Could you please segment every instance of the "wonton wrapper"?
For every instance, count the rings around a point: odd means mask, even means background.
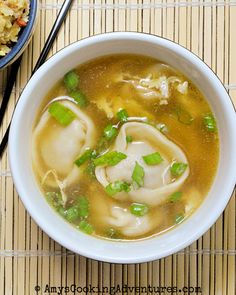
[[[105,187],[110,183],[117,181],[125,181],[131,184],[132,180],[132,173],[134,169],[136,160],[144,169],[145,174],[144,179],[144,186],[139,188],[136,190],[132,189],[129,193],[117,193],[112,197],[122,201],[130,201],[139,202],[151,205],[158,205],[164,202],[170,195],[178,190],[183,184],[189,174],[189,166],[181,176],[173,180],[170,173],[170,167],[173,161],[185,163],[188,163],[186,156],[180,148],[174,143],[168,139],[158,130],[152,126],[144,123],[134,122],[129,123],[125,123],[121,128],[114,145],[113,150],[121,152],[127,155],[127,158],[123,160],[116,165],[111,167],[101,166],[96,167],[95,172],[97,180]],[[159,165],[147,165],[141,157],[155,152],[159,152],[164,160]],[[126,141],[126,135],[132,136],[134,142],[128,143]]]
[[[146,215],[142,217],[138,217],[132,214],[126,209],[117,206],[113,206],[111,209],[111,216],[107,217],[106,219],[108,224],[117,228],[118,228],[121,233],[127,236],[139,236],[144,234],[148,232],[153,228],[153,224],[151,223],[149,215]]]
[[[73,162],[84,152],[85,148],[93,146],[94,140],[94,125],[90,118],[80,110],[78,106],[75,103],[71,102],[69,97],[65,97],[65,100],[60,100],[60,103],[72,111],[77,116],[68,126],[63,126],[56,122],[54,118],[49,114],[48,109],[43,113],[38,123],[33,132],[32,148],[33,154],[33,162],[34,168],[40,177],[41,180],[47,185],[54,187],[58,187],[60,182],[62,188],[67,186],[79,178],[80,170]]]

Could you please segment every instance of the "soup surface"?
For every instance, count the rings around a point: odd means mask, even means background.
[[[53,88],[44,100],[35,122],[32,139],[32,153],[33,165],[40,187],[48,201],[63,218],[85,233],[105,238],[127,240],[146,238],[164,232],[182,222],[199,207],[211,187],[217,168],[219,152],[219,143],[216,122],[207,101],[193,83],[186,77],[168,65],[149,57],[130,55],[116,55],[102,57],[82,65],[66,74]]]

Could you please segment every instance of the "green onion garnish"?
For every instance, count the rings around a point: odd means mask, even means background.
[[[175,192],[169,196],[169,201],[174,203],[175,202],[179,201],[182,195],[182,192]]]
[[[214,116],[211,114],[207,114],[209,115],[205,115],[203,118],[203,121],[204,125],[207,130],[207,131],[212,132],[216,132],[217,128],[216,126],[216,122]]]
[[[189,112],[184,109],[183,109],[180,107],[176,109],[176,113],[178,118],[178,121],[183,124],[188,125],[192,124],[192,122],[194,119]]]
[[[76,117],[76,116],[71,110],[60,103],[58,102],[53,102],[53,103],[49,105],[48,111],[55,120],[62,125],[66,126],[70,124]]]
[[[127,122],[128,120],[128,114],[126,110],[124,109],[122,109],[118,111],[117,114],[118,119],[122,122]]]
[[[184,173],[188,166],[188,164],[177,162],[176,162],[172,164],[170,170],[170,171],[172,175],[173,176],[177,177],[182,175]]]
[[[86,173],[92,178],[96,178],[95,173],[95,165],[93,161],[89,161],[87,166],[85,170]]]
[[[76,205],[77,203],[79,217],[83,218],[87,218],[89,215],[89,203],[88,199],[84,196],[80,196],[77,200]]]
[[[147,165],[156,165],[160,164],[163,160],[163,159],[160,154],[159,152],[155,152],[155,153],[150,154],[142,157],[144,161]]]
[[[46,197],[48,201],[53,207],[57,209],[58,208],[62,205],[63,201],[62,203],[62,198],[61,193],[52,191],[50,192],[46,192]]]
[[[116,138],[117,132],[118,134],[117,128],[112,125],[113,124],[108,124],[104,129],[103,133],[104,133],[105,138],[110,140],[114,138],[115,136]]]
[[[130,207],[130,212],[134,215],[139,216],[143,216],[148,213],[149,209],[149,207],[145,204],[136,203],[132,203]]]
[[[133,140],[132,136],[128,135],[126,137],[126,141],[127,143],[131,143]]]
[[[110,166],[114,166],[118,164],[118,163],[124,159],[128,158],[127,157],[126,155],[120,152],[115,151],[111,151],[93,160],[95,166],[105,165]]]
[[[86,96],[81,92],[77,90],[76,90],[74,91],[73,91],[69,93],[70,95],[81,108],[86,107],[88,105],[88,101]]]
[[[79,77],[73,70],[69,72],[64,76],[64,81],[65,87],[66,87],[68,91],[72,91],[76,89],[78,87],[79,81]]]
[[[57,211],[61,216],[65,218],[67,213],[67,210],[65,209],[61,206],[57,209]]]
[[[136,185],[137,183],[138,187],[140,187],[144,185],[144,175],[145,175],[143,167],[136,162],[132,175],[132,178]]]
[[[175,223],[177,224],[181,222],[184,218],[184,215],[181,213],[177,214],[175,216]]]
[[[106,186],[105,191],[111,196],[115,195],[115,194],[123,191],[125,192],[129,192],[131,190],[130,186],[131,185],[126,182],[120,181],[115,181],[114,183],[110,183],[110,184]]]
[[[90,234],[92,234],[94,231],[94,229],[92,225],[86,221],[84,220],[82,220],[79,225],[79,229],[85,233]]]
[[[77,206],[74,206],[70,207],[70,208],[66,210],[66,216],[65,216],[68,221],[71,222],[72,222],[79,218],[79,211]]]
[[[75,161],[74,163],[79,167],[80,166],[84,163],[90,159],[95,158],[96,156],[96,152],[95,150],[91,150],[90,148],[88,149],[76,160]]]

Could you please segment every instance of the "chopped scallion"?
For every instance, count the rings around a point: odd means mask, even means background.
[[[61,193],[52,191],[51,192],[47,192],[46,195],[46,197],[49,203],[55,208],[59,208],[62,205],[63,201],[62,203],[62,198]]]
[[[150,154],[142,157],[144,161],[147,165],[156,165],[160,164],[163,160],[163,159],[160,154],[159,152],[155,152],[155,153]]]
[[[203,118],[203,121],[204,125],[207,130],[207,131],[212,132],[216,132],[217,128],[216,126],[216,122],[214,116],[211,114],[207,114],[209,115],[205,115]]]
[[[128,182],[118,181],[113,182],[115,183],[109,183],[111,184],[107,185],[105,189],[107,193],[111,196],[115,195],[115,194],[123,191],[125,192],[129,192],[131,188],[130,189],[130,184],[126,183]]]
[[[94,161],[95,166],[105,165],[110,166],[114,166],[118,164],[118,163],[124,159],[128,158],[127,157],[126,155],[120,152],[115,151],[111,151],[95,159],[94,159],[93,163]]]
[[[79,217],[83,218],[87,218],[89,215],[89,203],[88,199],[84,196],[82,196],[77,199],[78,213]]]
[[[90,159],[95,158],[96,156],[96,151],[89,148],[90,149],[87,149],[77,160],[76,159],[74,163],[79,167],[80,166]]]
[[[179,107],[179,108],[176,109],[176,112],[178,119],[179,122],[186,125],[191,125],[193,120],[194,120],[194,119],[189,112],[184,109],[183,109]]]
[[[82,220],[79,225],[79,229],[85,233],[90,234],[92,234],[94,231],[94,229],[92,225],[86,221],[84,220]]]
[[[132,179],[138,187],[140,187],[144,185],[144,175],[145,175],[143,167],[136,162],[132,175]]]
[[[169,200],[169,201],[174,203],[175,202],[179,201],[182,195],[182,192],[174,192],[174,193],[170,195]]]
[[[124,109],[120,109],[117,113],[117,115],[118,119],[122,122],[127,122],[128,120],[128,114],[126,110]]]
[[[103,133],[104,133],[105,138],[110,140],[117,136],[118,131],[116,130],[118,129],[111,124],[108,124],[104,129]]]
[[[76,89],[78,87],[79,81],[79,77],[75,72],[75,71],[71,70],[73,71],[69,71],[64,77],[64,81],[65,87],[66,87],[68,91],[72,91]]]
[[[130,212],[134,215],[139,216],[143,216],[148,213],[149,209],[149,207],[145,204],[136,203],[132,203],[130,207]]]
[[[88,101],[86,95],[81,92],[77,90],[76,90],[74,91],[73,91],[69,93],[70,95],[81,108],[86,107],[88,105]]]
[[[93,161],[89,161],[87,166],[85,170],[85,171],[91,178],[95,178],[95,165]]]
[[[170,171],[172,175],[172,176],[176,177],[180,176],[184,173],[188,166],[188,164],[184,163],[176,162],[172,164],[170,170]]]
[[[60,103],[58,102],[53,102],[53,103],[49,105],[48,111],[55,120],[62,125],[66,126],[70,124],[76,117],[76,116],[71,110]]]
[[[79,218],[79,211],[77,207],[75,206],[74,206],[70,207],[70,208],[66,210],[66,217],[65,215],[66,219],[70,222],[74,222],[77,219]]]

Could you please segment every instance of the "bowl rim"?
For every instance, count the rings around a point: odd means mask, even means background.
[[[10,52],[5,55],[6,56],[0,57],[0,70],[1,70],[13,63],[23,52],[24,50],[27,46],[33,33],[36,22],[38,12],[38,8],[39,4],[38,5],[38,0],[30,0],[29,20],[25,28],[24,27],[21,33],[20,31],[20,35],[18,39],[11,48]]]
[[[12,176],[20,197],[27,210],[39,226],[51,237],[62,245],[76,253],[94,259],[107,262],[118,263],[138,263],[150,261],[170,255],[188,246],[200,237],[212,226],[223,211],[229,201],[235,186],[236,178],[236,167],[234,168],[235,174],[232,178],[227,190],[225,197],[217,211],[215,211],[214,217],[202,226],[200,230],[198,228],[191,236],[186,238],[186,240],[177,246],[173,246],[164,251],[159,255],[156,253],[149,253],[145,256],[133,258],[110,257],[105,254],[102,257],[94,252],[93,253],[85,251],[78,251],[78,247],[75,247],[65,240],[63,240],[52,231],[47,228],[35,211],[32,214],[32,208],[28,202],[27,204],[27,197],[24,196],[24,191],[20,185],[19,181],[17,179],[16,171],[13,164],[17,156],[14,150],[14,146],[15,136],[14,132],[19,116],[17,114],[18,106],[14,115],[10,131],[9,146],[10,167],[12,172]],[[60,50],[54,55],[43,65],[39,69],[32,77],[27,84],[28,85],[34,83],[37,79],[36,77],[43,73],[43,71],[53,63],[57,63],[63,56],[67,56],[70,50],[74,50],[79,49],[79,45],[83,42],[83,44],[95,43],[96,41],[103,42],[112,39],[127,39],[127,37],[137,39],[137,37],[144,38],[146,42],[148,41],[152,43],[158,40],[158,44],[167,48],[171,47],[171,48],[186,54],[191,57],[187,58],[190,60],[194,59],[199,62],[204,69],[208,72],[211,77],[213,77],[218,86],[231,103],[231,107],[234,109],[233,103],[224,86],[220,80],[208,65],[202,61],[199,57],[184,47],[170,40],[150,34],[133,32],[111,32],[88,37],[75,42]],[[233,143],[236,149],[236,136]],[[233,119],[236,122],[235,110]],[[25,88],[22,94],[23,96],[25,92]],[[135,243],[140,243],[143,241],[138,241]],[[110,241],[108,243],[116,243]],[[148,240],[155,239],[155,237],[150,239]],[[21,100],[19,104],[22,104]],[[121,242],[121,243],[125,244],[125,242]],[[26,95],[24,99],[26,100]]]

